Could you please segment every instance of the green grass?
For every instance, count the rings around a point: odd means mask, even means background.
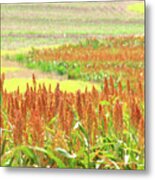
[[[92,89],[93,85],[98,89],[100,89],[100,86],[98,84],[85,82],[78,80],[63,80],[63,81],[48,79],[41,79],[37,80],[38,85],[39,83],[41,84],[45,83],[45,86],[48,88],[51,83],[52,89],[52,90],[56,90],[55,89],[58,82],[60,84],[60,88],[62,91],[73,92],[77,91],[79,88],[82,91],[84,91],[86,87],[90,90]],[[20,91],[23,92],[25,92],[26,88],[26,83],[28,83],[32,86],[33,84],[31,79],[19,78],[13,78],[11,79],[6,79],[4,84],[4,88],[7,89],[8,92],[12,92],[16,90],[17,90],[18,86],[20,87]]]
[[[144,8],[144,3],[133,3],[135,4],[128,5],[128,10],[134,12],[142,14],[144,14],[145,6]]]
[[[15,72],[23,70],[21,68],[13,67],[1,67],[1,73]]]

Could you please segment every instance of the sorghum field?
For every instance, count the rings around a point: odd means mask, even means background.
[[[9,16],[6,12],[7,8],[14,9],[16,5],[2,5],[3,39],[2,54],[2,62],[0,84],[0,127],[1,131],[0,142],[1,147],[0,152],[1,166],[14,167],[34,167],[57,168],[78,168],[140,170],[144,170],[145,166],[145,128],[144,76],[144,34],[141,22],[144,14],[140,7],[144,4],[140,1],[138,5],[130,1],[120,5],[122,11],[131,15],[128,23],[137,23],[141,24],[138,29],[127,28],[125,32],[120,28],[119,32],[108,35],[108,30],[104,31],[107,36],[102,36],[102,30],[88,27],[88,20],[85,26],[80,21],[78,32],[69,34],[69,41],[65,40],[61,37],[58,44],[49,46],[50,43],[47,37],[44,48],[35,44],[32,48],[22,49],[19,48],[21,42],[17,41],[17,46],[10,44],[3,40],[9,37],[8,31],[9,23]],[[101,8],[99,18],[101,22],[102,8],[109,8],[108,10],[119,13],[110,2],[109,6],[103,1],[101,6],[97,3],[90,3],[82,5],[79,3],[67,4],[53,4],[53,11],[60,8],[63,13],[63,8],[69,8],[68,14],[75,12],[77,7],[82,11],[87,9],[86,18],[95,5],[96,9]],[[87,30],[88,36],[83,35],[76,40],[71,38],[74,34],[83,32]],[[16,34],[10,35],[16,41],[17,35],[27,36],[25,31],[19,34],[20,29],[16,29]],[[64,25],[63,32],[70,33],[70,25]],[[109,15],[110,19],[106,19],[106,23],[110,22],[114,22],[114,17]],[[59,26],[60,17],[58,15],[55,27]],[[52,32],[47,31],[48,37],[51,32],[56,37],[55,28]],[[30,39],[24,41],[23,48],[27,42],[31,46]],[[123,26],[121,15],[118,21]],[[95,19],[91,20],[97,22],[97,26],[102,25]],[[18,11],[25,6],[18,5]],[[15,32],[14,26],[11,23],[10,27]],[[35,8],[35,3],[31,8]],[[109,24],[110,29],[113,25]],[[104,13],[103,17],[107,17]]]

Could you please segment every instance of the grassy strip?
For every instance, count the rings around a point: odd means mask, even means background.
[[[46,87],[50,87],[49,86],[51,83],[52,90],[56,90],[55,89],[58,82],[62,91],[71,92],[75,92],[80,89],[83,93],[86,87],[87,87],[88,90],[91,90],[93,86],[94,85],[99,91],[100,87],[98,84],[96,84],[85,82],[78,80],[64,80],[62,81],[50,79],[39,79],[38,81],[37,79],[37,84],[42,84],[44,83]],[[17,90],[18,87],[20,87],[20,90],[22,93],[25,92],[26,88],[26,84],[28,83],[32,86],[33,84],[31,79],[17,78],[13,78],[11,79],[6,79],[4,84],[4,88],[7,89],[8,92],[12,92],[16,90]]]
[[[15,72],[23,70],[21,68],[13,67],[1,67],[1,73]]]

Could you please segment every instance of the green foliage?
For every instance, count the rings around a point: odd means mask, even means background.
[[[100,104],[104,106],[109,106],[110,104],[111,103],[105,100],[103,101],[101,101]]]
[[[51,150],[38,147],[26,146],[22,145],[11,149],[7,152],[5,153],[1,156],[2,162],[2,166],[8,166],[8,167],[12,166],[19,167],[19,166],[24,167],[42,167],[41,163],[40,165],[40,160],[42,157],[47,158],[49,162],[54,161],[52,162],[56,163],[59,168],[65,168],[65,164],[57,157],[54,154]],[[40,156],[37,155],[39,152]]]
[[[71,79],[79,79],[81,75],[81,69],[80,65],[75,62],[74,64],[74,62],[70,64],[68,70],[68,78]]]
[[[80,41],[79,45],[83,46],[81,47],[86,47],[90,46],[94,48],[95,49],[96,49],[102,44],[98,41],[100,40],[94,39],[88,39]]]
[[[58,64],[56,68],[55,68],[58,73],[58,74],[63,75],[67,73],[67,64],[65,62],[62,62],[58,63]]]
[[[16,60],[17,61],[21,63],[24,63],[26,59],[26,58],[25,54],[19,53],[21,54],[16,54],[16,58],[15,56]]]
[[[58,118],[56,116],[48,122],[46,130],[46,137],[44,143],[44,147],[40,147],[27,145],[23,144],[16,146],[13,142],[11,136],[10,136],[12,132],[5,130],[3,133],[3,139],[0,154],[1,162],[1,166],[14,167],[47,167],[70,168],[84,168],[107,169],[123,169],[130,170],[134,169],[143,170],[144,168],[144,150],[138,146],[138,136],[135,129],[131,127],[129,122],[130,118],[127,113],[127,110],[124,109],[124,122],[126,127],[123,131],[121,135],[116,133],[110,124],[108,128],[109,133],[107,134],[104,133],[104,126],[99,127],[100,134],[97,138],[94,144],[91,144],[90,139],[89,130],[85,129],[83,125],[78,116],[78,112],[74,111],[74,120],[72,124],[72,128],[70,136],[64,136],[61,134],[62,138],[67,142],[67,146],[65,147],[57,145],[53,150],[51,147],[51,140],[55,140],[53,138],[57,128]],[[102,101],[101,105],[105,106],[109,106],[109,101]],[[112,116],[109,114],[109,121],[112,121]],[[7,123],[7,116],[6,118],[4,123]],[[45,160],[45,164],[41,161],[44,159]],[[80,144],[77,147],[77,142]],[[53,129],[49,128],[53,126]],[[125,108],[124,104],[123,108]]]

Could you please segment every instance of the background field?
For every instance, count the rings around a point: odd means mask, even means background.
[[[101,38],[105,36],[116,35],[140,34],[144,34],[144,25],[143,6],[141,7],[142,4],[137,6],[138,1],[129,1],[125,2],[109,2],[105,3],[100,2],[90,3],[86,2],[80,3],[57,3],[19,4],[1,4],[1,50],[15,49],[32,46],[41,46],[61,44],[65,43],[76,42],[87,37],[94,37]]]

